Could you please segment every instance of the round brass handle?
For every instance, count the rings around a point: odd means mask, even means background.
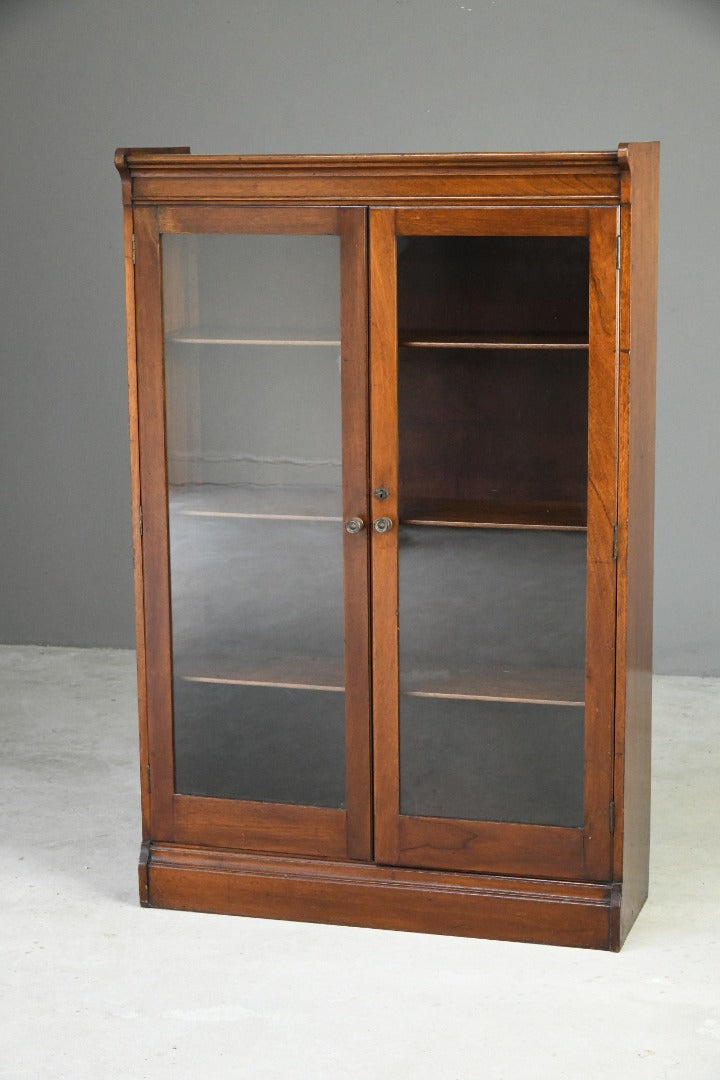
[[[345,529],[347,533],[354,535],[360,532],[364,527],[364,522],[362,518],[358,517],[349,518],[345,523]]]
[[[380,517],[374,521],[373,526],[374,531],[379,534],[387,533],[392,527],[392,520],[387,517]]]

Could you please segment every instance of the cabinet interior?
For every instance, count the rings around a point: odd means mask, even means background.
[[[588,245],[586,237],[409,237],[398,239],[399,435],[400,441],[401,519],[490,526],[582,528],[587,524],[588,278]]]
[[[585,536],[587,514],[588,246],[586,237],[403,236],[397,240],[401,793],[405,809],[440,816],[490,817],[509,812],[513,820],[574,824],[582,817]],[[176,788],[186,794],[340,807],[344,805],[344,673],[342,624],[340,358],[338,238],[325,236],[178,236],[164,237],[167,443],[171,545]],[[500,756],[462,802],[459,786],[449,801],[453,739],[467,724],[492,745],[494,725],[517,733],[528,775],[509,781]],[[576,777],[561,806],[550,797],[563,773]],[[509,790],[523,791],[523,804],[509,807]],[[517,747],[505,753],[518,769]],[[538,754],[553,764],[537,770]]]

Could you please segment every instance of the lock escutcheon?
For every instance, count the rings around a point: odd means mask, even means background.
[[[374,531],[379,534],[387,533],[392,527],[392,522],[390,518],[386,517],[380,517],[374,521],[373,526]]]

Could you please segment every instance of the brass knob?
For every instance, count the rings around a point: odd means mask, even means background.
[[[349,518],[345,523],[345,529],[348,534],[354,535],[360,532],[364,527],[364,522],[362,518],[358,517]]]
[[[387,533],[392,527],[392,520],[387,517],[380,517],[374,521],[373,526],[374,531],[379,534]]]

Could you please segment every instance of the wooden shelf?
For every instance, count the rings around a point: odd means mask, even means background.
[[[342,522],[340,489],[308,485],[282,486],[205,484],[171,487],[169,503],[171,514],[194,517],[295,521]],[[416,499],[400,504],[400,524],[472,528],[544,529],[586,532],[586,508],[580,503],[555,503],[541,502]]]
[[[400,555],[400,662],[402,694],[420,698],[489,701],[582,707],[584,698],[584,654],[580,644],[584,625],[584,536],[580,530],[521,532],[502,537],[496,530],[455,529],[443,538],[437,529],[408,528],[411,543]],[[190,683],[333,692],[344,689],[343,626],[335,606],[341,593],[340,537],[320,523],[311,535],[314,573],[299,579],[288,572],[293,560],[280,567],[277,545],[267,544],[261,521],[253,524],[246,551],[240,557],[235,530],[223,521],[199,535],[193,531],[192,518],[181,511],[172,526],[174,581],[187,581],[187,601],[179,589],[173,609],[175,670],[177,678]],[[219,489],[226,500],[251,495],[278,497],[278,491]],[[279,578],[285,582],[282,593],[268,608],[267,582]],[[279,546],[306,544],[289,524]],[[508,545],[520,578],[507,581],[505,564]],[[321,604],[314,585],[320,571],[329,573],[322,596],[331,601]],[[170,500],[192,507],[192,496],[206,506],[206,490]],[[264,626],[258,628],[249,612],[264,612]],[[288,619],[287,612],[305,613]]]
[[[273,332],[270,336],[266,333],[245,333],[236,329],[193,328],[189,327],[169,332],[165,339],[172,344],[228,346],[268,346],[283,347],[287,346],[340,348],[340,340],[327,336],[290,336],[287,331]]]
[[[566,531],[587,531],[586,507],[578,503],[537,503],[514,501],[480,501],[417,499],[400,505],[400,524],[474,528],[542,529]]]
[[[285,689],[297,689],[313,691],[344,692],[343,664],[341,659],[319,659],[303,657],[288,657],[274,660],[265,660],[242,667],[224,662],[203,661],[193,668],[181,668],[175,676],[185,682]]]
[[[207,484],[199,485],[178,486],[170,489],[169,504],[171,514],[194,517],[323,522],[338,523],[342,521],[341,510],[342,497],[339,488],[330,488],[308,485],[301,486],[257,485],[229,485]]]
[[[417,670],[401,678],[401,694],[405,696],[453,700],[468,700],[523,703],[528,704],[577,707],[584,708],[584,672],[580,670],[546,669],[524,670],[495,668],[462,672],[449,672],[443,676],[428,676]]]
[[[505,335],[494,336],[465,334],[453,335],[440,330],[414,333],[400,333],[399,348],[431,348],[523,351],[528,350],[587,350],[589,346],[587,342],[574,338],[549,339],[542,337],[535,339]],[[173,344],[227,346],[320,347],[339,348],[341,344],[339,339],[327,337],[288,336],[287,332],[279,332],[270,336],[266,334],[241,334],[237,331],[209,330],[188,328],[167,333],[167,341]]]
[[[406,696],[454,700],[475,700],[577,707],[582,708],[584,704],[584,673],[579,670],[477,670],[465,672],[449,672],[439,678],[437,674],[427,675],[417,669],[402,678],[401,693]],[[180,667],[175,676],[183,682],[330,692],[344,692],[343,662],[338,658],[285,657],[272,660],[264,660],[243,665],[226,661],[200,660],[193,666]]]
[[[532,338],[527,336],[475,334],[449,334],[443,330],[428,330],[424,331],[400,331],[398,344],[400,348],[424,348],[499,350],[521,351],[530,350],[588,350],[589,343],[575,337],[543,335]]]

